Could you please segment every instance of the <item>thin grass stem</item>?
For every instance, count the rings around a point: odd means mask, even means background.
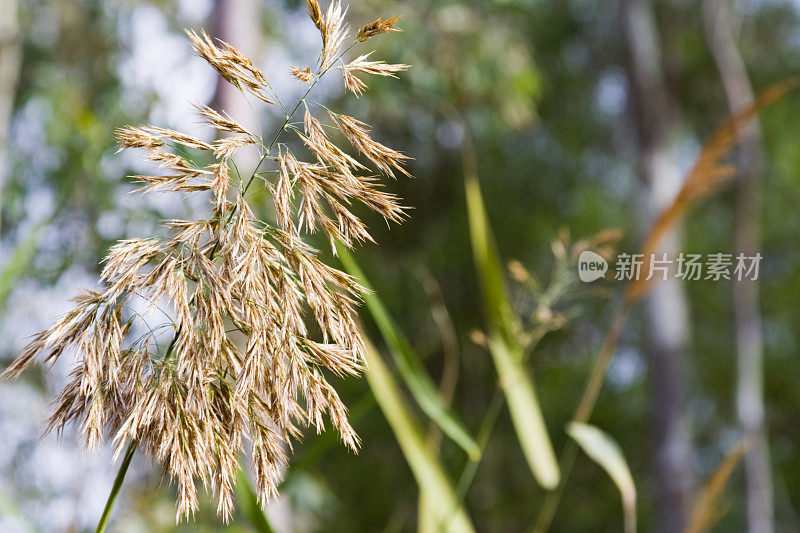
[[[96,533],[103,533],[105,530],[117,497],[134,454],[137,446],[136,442],[132,441],[128,446],[121,464],[119,468],[102,514],[96,529]]]

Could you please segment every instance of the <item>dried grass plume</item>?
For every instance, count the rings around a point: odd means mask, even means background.
[[[262,70],[232,45],[210,38],[205,32],[186,31],[194,50],[226,80],[244,92],[274,107],[283,122],[272,138],[252,132],[224,113],[207,107],[197,108],[202,119],[222,136],[212,143],[157,126],[125,127],[115,132],[122,149],[137,148],[163,172],[133,177],[142,192],[207,194],[210,205],[207,219],[163,221],[172,236],[123,240],[112,246],[103,264],[101,292],[87,291],[74,299],[75,307],[45,331],[38,333],[3,375],[14,378],[35,361],[50,364],[66,352],[78,354],[67,384],[57,399],[47,428],[59,430],[69,423],[78,424],[89,449],[106,439],[113,440],[118,454],[131,443],[160,465],[178,485],[177,518],[192,516],[198,507],[197,482],[217,493],[219,514],[229,519],[233,508],[233,483],[242,456],[249,452],[262,505],[275,493],[291,442],[309,424],[322,432],[328,420],[348,447],[356,451],[360,441],[347,419],[347,409],[325,375],[357,375],[363,367],[364,344],[356,324],[356,307],[364,290],[352,277],[324,263],[305,241],[309,233],[320,232],[349,246],[372,238],[365,223],[350,210],[357,202],[395,223],[405,218],[397,197],[382,189],[378,176],[410,175],[403,165],[408,157],[371,139],[368,125],[350,116],[340,115],[307,99],[314,85],[339,61],[346,80],[355,72],[392,77],[408,65],[390,65],[361,56],[347,64],[343,58],[355,44],[394,29],[397,18],[379,19],[351,37],[345,19],[347,10],[336,0],[323,12],[316,0],[307,0],[308,14],[320,32],[322,46],[315,67],[290,68],[295,78],[308,85],[307,93],[293,108],[284,106]],[[167,347],[158,346],[152,331],[136,339],[130,333],[142,316],[131,311],[132,298],[144,298],[152,309],[168,301],[171,319],[158,327],[174,331]],[[245,196],[252,183],[261,181],[271,194],[275,213],[273,220],[257,219]],[[234,160],[244,147],[256,147],[262,158],[252,173],[239,177]],[[347,88],[358,94],[367,87],[351,80]],[[302,108],[302,129],[291,122]],[[198,167],[188,154],[211,163]],[[346,139],[352,147],[344,149],[335,142]],[[314,115],[325,108],[324,117]]]

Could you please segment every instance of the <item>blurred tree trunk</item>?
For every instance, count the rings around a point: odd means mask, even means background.
[[[22,43],[17,12],[17,0],[1,0],[0,5],[0,196],[2,192],[2,187],[5,172],[7,172],[6,156],[8,135],[13,111],[13,107],[22,59],[21,48]]]
[[[650,371],[654,394],[653,403],[655,430],[655,460],[659,530],[663,533],[682,532],[687,517],[691,486],[689,435],[685,418],[685,392],[684,363],[688,332],[688,310],[682,285],[671,276],[655,283],[646,303],[646,319],[649,341]],[[650,2],[646,0],[622,0],[622,18],[627,52],[631,102],[638,140],[638,163],[644,191],[641,212],[643,227],[651,227],[655,216],[671,202],[681,185],[681,176],[670,150],[670,139],[676,114],[665,87],[659,39]],[[674,258],[679,250],[680,232],[678,228],[664,237],[659,250]]]
[[[258,0],[215,0],[213,16],[213,37],[220,39],[233,45],[255,61],[258,58],[261,38],[259,24],[260,16]],[[247,126],[251,127],[257,122],[258,118],[253,116],[253,111],[239,89],[218,76],[216,88],[212,103],[213,107],[224,110],[235,119]]]
[[[738,420],[743,429],[754,437],[754,443],[745,458],[747,498],[748,531],[752,533],[769,533],[773,531],[773,495],[768,446],[764,417],[763,376],[763,348],[760,311],[758,302],[759,286],[756,280],[733,281],[734,308],[736,324],[737,371],[736,400]],[[739,153],[739,165],[741,172],[736,191],[735,224],[735,251],[750,256],[760,251],[760,185],[763,161],[762,137],[757,120],[752,120],[741,133],[743,137]],[[724,87],[731,113],[735,112],[751,104],[754,97],[746,69],[735,42],[732,14],[727,0],[706,0],[703,4],[707,39]]]

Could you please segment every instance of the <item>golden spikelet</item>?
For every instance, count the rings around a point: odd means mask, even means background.
[[[392,77],[397,77],[395,73],[406,70],[411,66],[403,64],[388,64],[383,61],[367,61],[367,59],[374,51],[361,56],[349,63],[338,67],[342,72],[345,87],[359,97],[368,86],[353,73],[360,72],[373,75]]]
[[[402,166],[404,160],[410,159],[409,157],[375,141],[369,136],[369,126],[363,122],[347,115],[328,113],[332,120],[352,145],[361,153],[376,165],[386,176],[394,178],[394,169],[409,177],[411,176]]]
[[[320,73],[328,70],[338,58],[344,44],[347,39],[349,29],[345,21],[347,9],[342,10],[341,3],[339,0],[333,0],[329,5],[328,9],[319,27],[322,35],[323,47],[320,57],[319,68]]]
[[[245,56],[237,49],[224,41],[218,40],[220,46],[215,45],[204,30],[199,34],[190,30],[185,31],[190,40],[196,53],[214,67],[221,76],[227,81],[243,90],[246,90],[258,98],[269,104],[275,103],[270,94],[266,89],[269,85],[265,75]]]
[[[359,78],[350,72],[352,71],[345,68],[341,68],[344,86],[349,91],[358,97],[369,87]]]
[[[87,291],[75,299],[75,306],[47,330],[36,334],[2,376],[14,377],[35,361],[51,363],[68,349],[79,355],[48,422],[48,430],[60,431],[66,424],[77,424],[89,448],[110,437],[118,455],[130,444],[163,466],[165,474],[178,485],[177,518],[192,516],[198,507],[197,482],[216,491],[219,512],[227,521],[233,510],[233,481],[248,447],[261,504],[275,495],[287,459],[285,450],[307,425],[322,431],[327,418],[348,447],[357,451],[359,440],[347,419],[347,410],[325,375],[356,376],[363,368],[364,343],[356,323],[356,307],[365,291],[352,277],[323,263],[303,240],[310,231],[324,231],[334,249],[337,239],[349,246],[371,239],[365,224],[349,210],[359,202],[389,221],[400,222],[405,216],[396,196],[382,190],[375,176],[359,175],[367,167],[334,143],[325,128],[337,127],[356,149],[387,176],[407,172],[401,165],[408,157],[369,138],[369,126],[351,117],[330,113],[331,125],[325,125],[306,108],[299,139],[281,137],[294,129],[290,122],[305,98],[289,113],[269,144],[223,112],[200,106],[197,113],[222,136],[213,143],[157,126],[125,127],[115,131],[121,148],[138,148],[165,173],[133,176],[143,192],[205,194],[210,208],[205,219],[162,221],[169,237],[126,239],[110,247],[101,272],[102,292]],[[186,31],[193,47],[225,80],[270,104],[278,100],[264,74],[234,47],[212,39],[204,32]],[[335,0],[323,15],[317,0],[307,0],[308,13],[324,40],[317,69],[290,67],[291,74],[312,88],[331,66],[343,57],[347,38],[346,10]],[[275,220],[258,220],[248,205],[246,193],[255,180],[263,181],[274,202]],[[352,72],[389,76],[408,67],[369,60],[367,53],[341,69],[346,77]],[[249,177],[231,173],[240,149],[249,146],[259,150],[263,159]],[[129,305],[132,298],[145,299],[148,310],[161,309],[168,319],[153,330]],[[394,29],[394,17],[367,25],[351,43]],[[171,329],[174,336],[167,347],[157,345],[154,330]],[[206,166],[195,166],[185,149],[205,152]],[[313,158],[307,163],[287,143],[291,142]],[[149,332],[134,336],[134,326]]]
[[[307,0],[307,11],[312,21],[318,29],[322,30],[322,22],[323,22],[321,10],[317,0]]]
[[[290,66],[289,69],[291,75],[298,80],[305,83],[309,83],[313,80],[314,76],[311,71],[310,67],[306,66],[301,68],[292,66]]]
[[[381,76],[397,77],[395,73],[406,70],[411,66],[403,64],[388,64],[383,61],[367,61],[368,57],[375,51],[362,55],[340,68],[353,72],[358,71],[369,74]]]
[[[384,20],[383,17],[381,17],[360,29],[357,34],[357,38],[359,42],[363,42],[374,36],[384,33],[391,32],[396,32],[403,31],[393,26],[398,22],[401,17],[399,16],[395,16]]]

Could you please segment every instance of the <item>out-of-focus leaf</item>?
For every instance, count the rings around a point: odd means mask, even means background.
[[[260,533],[275,533],[272,527],[258,502],[257,496],[247,475],[240,469],[237,474],[236,489],[243,513],[255,530]]]
[[[523,363],[524,352],[515,333],[514,319],[506,292],[502,265],[495,247],[477,177],[473,172],[465,170],[466,196],[474,261],[481,283],[489,329],[489,347],[497,371],[500,384],[505,394],[515,431],[529,466],[536,480],[546,489],[554,489],[560,481],[560,472],[536,394],[534,384]]]
[[[17,245],[9,260],[5,265],[0,275],[0,308],[3,306],[15,283],[19,278],[26,274],[29,266],[33,259],[40,240],[42,230],[45,226],[47,222],[41,222],[35,226],[27,237]]]
[[[383,412],[408,463],[432,516],[437,520],[437,531],[458,532],[472,532],[474,529],[468,515],[457,499],[455,490],[438,458],[426,445],[423,429],[410,413],[395,381],[380,355],[370,341],[364,336],[366,347],[366,360],[368,367],[366,377],[380,407]]]
[[[436,386],[418,356],[397,326],[380,299],[373,291],[365,296],[365,302],[391,353],[402,378],[420,408],[455,442],[467,453],[471,460],[477,460],[480,456],[480,449],[475,440],[451,408],[442,401]],[[371,290],[371,286],[350,252],[343,245],[337,245],[337,251],[346,271],[357,278],[360,283]]]
[[[501,388],[504,392],[516,434],[530,468],[540,485],[547,489],[554,489],[560,481],[559,469],[532,381],[521,361],[523,351],[516,346],[510,347],[501,338],[489,337],[489,349],[493,358]]]
[[[568,424],[566,431],[578,444],[584,452],[607,472],[616,485],[620,492],[622,500],[624,514],[625,532],[632,533],[636,531],[636,488],[628,466],[622,451],[616,441],[606,433],[595,426],[573,422]]]

